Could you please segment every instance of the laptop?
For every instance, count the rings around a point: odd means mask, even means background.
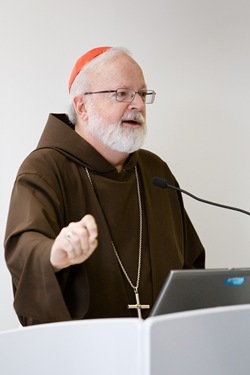
[[[250,268],[237,268],[235,269],[219,269],[185,270],[172,270],[166,280],[151,311],[150,316],[156,316],[165,314],[213,307],[246,304],[250,304]]]

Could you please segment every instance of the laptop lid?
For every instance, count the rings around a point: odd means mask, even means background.
[[[204,269],[202,270],[172,270],[167,278],[151,311],[150,316],[154,316],[184,311],[207,308],[213,307],[234,305],[243,304],[250,304],[250,269]]]

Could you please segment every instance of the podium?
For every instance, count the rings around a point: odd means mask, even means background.
[[[140,375],[183,375],[209,375],[213,374],[220,375],[250,374],[250,305],[233,306],[205,309],[164,315],[148,319],[143,321],[136,318],[130,319],[107,319],[89,320],[55,323],[21,328],[0,333],[0,375],[20,374],[31,375],[54,374],[123,375],[127,374]]]
[[[157,375],[168,374],[177,375],[181,374],[190,375],[233,375],[237,374],[244,375],[250,374],[250,305],[233,306],[196,310],[184,313],[171,314],[151,319],[145,322],[144,333],[146,337],[143,353],[145,362],[144,363],[145,374]]]

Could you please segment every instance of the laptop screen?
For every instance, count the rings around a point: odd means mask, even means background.
[[[172,270],[167,278],[151,311],[150,316],[154,316],[184,311],[207,308],[213,307],[246,304],[250,304],[250,269],[245,269],[223,269],[189,270]]]

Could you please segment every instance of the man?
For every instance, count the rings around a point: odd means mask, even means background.
[[[69,85],[71,104],[68,117],[63,114],[51,114],[37,147],[25,160],[19,170],[13,189],[6,231],[5,247],[6,261],[12,276],[14,293],[14,306],[21,323],[25,325],[78,319],[118,317],[147,317],[170,269],[203,268],[205,260],[204,249],[185,211],[180,194],[166,189],[160,189],[152,184],[152,178],[156,176],[167,179],[169,183],[179,186],[166,163],[153,153],[141,149],[146,133],[146,104],[154,102],[155,92],[147,89],[142,70],[125,49],[101,47],[87,52],[77,62],[71,74]]]

